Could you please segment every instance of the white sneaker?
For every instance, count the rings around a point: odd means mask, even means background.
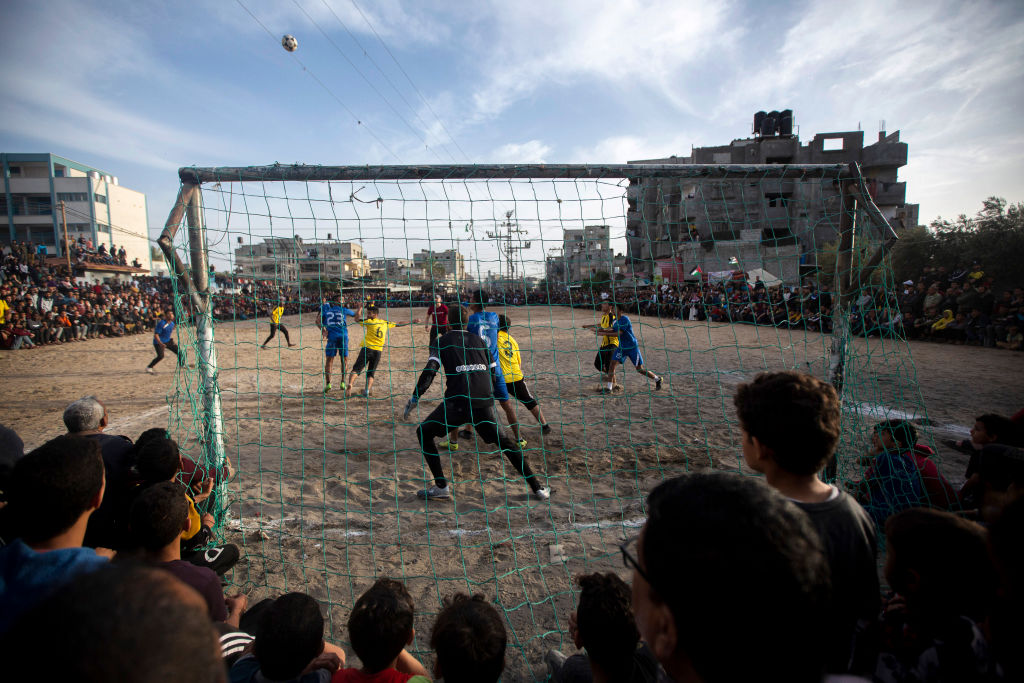
[[[450,487],[447,486],[443,488],[435,486],[417,492],[417,496],[422,499],[430,500],[435,499],[451,499],[451,494]]]
[[[548,486],[534,492],[534,495],[540,500],[545,501],[550,499],[551,494],[551,490]]]
[[[146,367],[145,371],[149,374],[153,375],[155,372],[153,368],[151,367]]]

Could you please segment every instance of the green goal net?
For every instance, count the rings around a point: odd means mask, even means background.
[[[894,236],[856,167],[644,165],[568,166],[333,167],[277,166],[181,170],[180,192],[160,241],[176,276],[180,344],[189,364],[177,371],[169,428],[188,456],[217,467],[229,458],[236,476],[219,482],[212,502],[221,538],[239,545],[243,558],[227,578],[254,598],[304,590],[324,604],[330,640],[346,646],[348,610],[375,579],[386,576],[404,581],[417,604],[415,655],[428,658],[429,630],[444,598],[456,592],[482,593],[505,615],[510,644],[505,680],[544,680],[546,649],[573,649],[567,634],[579,574],[612,570],[626,576],[617,546],[643,526],[646,495],[660,480],[704,467],[750,473],[744,466],[732,396],[736,385],[763,371],[793,369],[832,381],[843,397],[843,436],[830,477],[849,487],[861,477],[873,425],[884,418],[927,422],[909,350],[902,335],[885,248]],[[520,351],[522,374],[552,430],[545,435],[535,416],[513,398],[524,455],[554,491],[549,501],[537,500],[495,447],[467,437],[440,453],[455,494],[451,501],[420,500],[415,493],[432,483],[414,431],[444,393],[440,375],[407,420],[402,413],[430,353],[426,308],[438,294],[449,307],[482,288],[489,310],[506,316]],[[368,331],[349,317],[347,364],[332,360],[332,389],[325,392],[325,339],[317,322],[322,305],[338,292],[350,308],[373,304],[390,324],[368,397],[365,370],[342,389]],[[611,392],[595,364],[602,341],[593,330],[604,300],[621,303],[632,321],[646,368],[664,378],[660,390],[624,357]],[[496,409],[501,428],[509,431],[508,416]]]

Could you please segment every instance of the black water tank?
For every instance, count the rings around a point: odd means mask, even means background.
[[[785,109],[780,114],[780,119],[778,120],[778,124],[780,135],[789,136],[793,134],[793,110]]]
[[[776,120],[772,114],[768,114],[762,122],[760,132],[763,137],[769,137],[775,135]]]
[[[765,111],[759,111],[755,113],[754,118],[753,130],[755,135],[760,134],[763,121],[767,115]]]
[[[772,111],[767,115],[772,118],[774,122],[774,127],[773,134],[778,134],[779,130],[779,126],[781,115],[779,111]]]

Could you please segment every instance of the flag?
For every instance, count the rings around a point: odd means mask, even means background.
[[[692,276],[696,276],[702,274],[702,271],[699,265],[692,270],[690,271],[689,275]]]

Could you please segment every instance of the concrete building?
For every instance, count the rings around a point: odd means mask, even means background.
[[[413,255],[413,267],[421,269],[425,276],[429,278],[432,263],[438,265],[444,269],[444,279],[460,282],[466,280],[465,257],[455,249],[450,249],[443,251],[422,250]]]
[[[610,276],[614,274],[615,264],[615,255],[610,246],[610,233],[608,225],[593,225],[578,229],[563,229],[563,238],[562,253],[564,280],[567,284],[577,284],[590,278],[600,272],[606,273]]]
[[[687,271],[699,265],[705,273],[736,268],[729,260],[745,261],[744,268],[763,267],[776,275],[792,274],[794,279],[782,277],[787,283],[799,281],[799,262],[813,266],[818,251],[837,239],[840,210],[839,185],[825,179],[787,180],[762,180],[752,178],[740,181],[657,179],[631,179],[627,192],[627,253],[632,269],[653,273],[657,263],[671,262],[671,272]],[[694,148],[690,156],[632,161],[627,163],[692,164],[817,164],[860,163],[876,205],[895,227],[915,227],[918,220],[918,205],[906,203],[906,183],[898,180],[898,169],[907,164],[908,146],[895,134],[879,133],[877,142],[864,146],[864,131],[819,133],[804,145],[792,130],[790,111],[790,125],[785,135],[777,128],[758,126],[753,137],[733,140],[729,145]]]
[[[1,237],[6,241],[30,241],[37,245],[45,245],[50,256],[64,255],[60,249],[64,226],[59,203],[64,201],[69,241],[75,241],[81,236],[91,240],[96,247],[102,242],[109,250],[111,244],[125,248],[128,264],[136,260],[147,270],[152,268],[145,194],[121,186],[117,177],[105,171],[48,153],[1,153],[0,158],[4,184],[0,200],[0,215],[7,220],[7,231]]]
[[[300,281],[355,279],[370,275],[370,260],[364,257],[362,245],[355,243],[319,240],[306,241],[297,236],[286,238],[266,238],[263,243],[239,246],[235,250],[235,272],[239,275],[256,279],[276,280],[283,285],[298,285]]]

